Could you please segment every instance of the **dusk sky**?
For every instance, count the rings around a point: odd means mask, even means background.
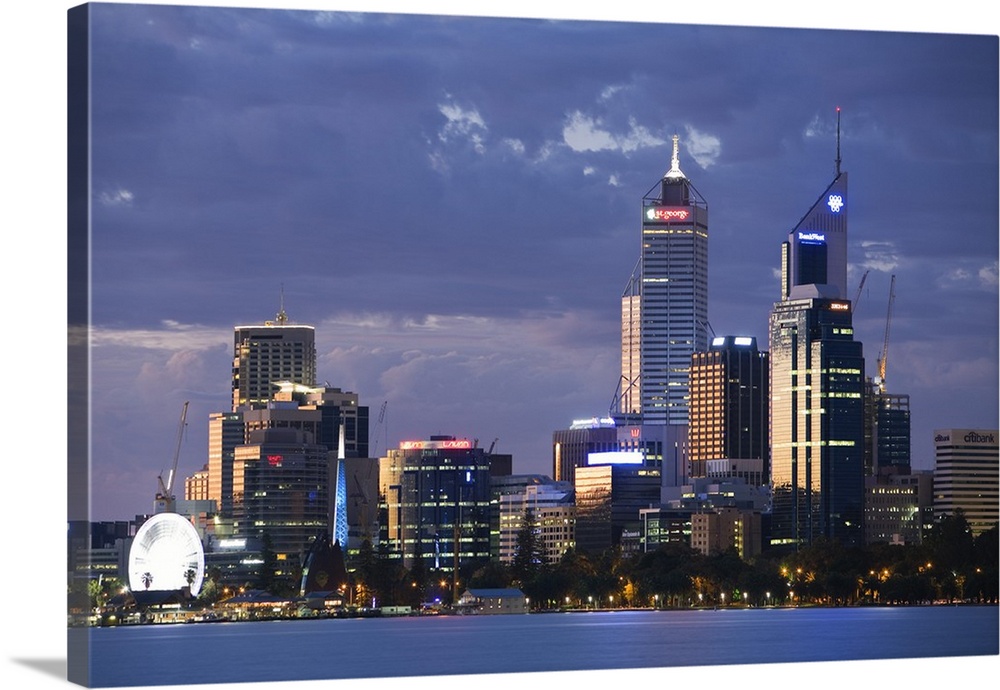
[[[889,277],[897,275],[888,367],[889,389],[911,394],[915,464],[929,468],[933,428],[997,426],[998,92],[996,16],[972,0],[898,10],[862,0],[831,4],[588,2],[448,2],[218,1],[217,5],[535,17],[533,21],[482,20],[116,6],[95,25],[93,176],[95,331],[93,409],[94,520],[126,519],[151,510],[157,475],[170,464],[182,402],[193,403],[179,471],[187,476],[206,462],[207,413],[227,409],[232,327],[273,317],[283,289],[290,318],[318,326],[320,380],[357,392],[374,413],[387,400],[388,443],[439,432],[474,438],[515,455],[515,472],[548,471],[551,433],[574,418],[606,412],[618,377],[618,299],[639,252],[639,200],[669,167],[669,137],[681,136],[681,167],[710,204],[710,322],[717,333],[749,333],[766,342],[767,314],[778,295],[779,244],[834,176],[834,108],[843,108],[842,156],[851,191],[850,285],[870,269],[856,324],[871,371],[883,342]],[[4,4],[5,219],[9,250],[2,277],[9,322],[28,338],[3,338],[4,353],[26,366],[8,373],[3,415],[12,453],[5,463],[5,545],[21,566],[4,569],[11,634],[2,676],[17,687],[65,686],[65,602],[63,561],[65,473],[65,19],[74,2],[45,1]],[[873,667],[906,687],[940,687],[955,675],[995,677],[1000,657],[883,661]],[[764,689],[781,673],[870,682],[873,665],[830,663],[712,670],[713,677]],[[588,683],[662,682],[662,670],[587,672]],[[700,682],[705,669],[668,669],[671,682]],[[415,688],[441,687],[436,679],[410,679]],[[616,22],[540,21],[556,16]],[[501,688],[501,675],[478,684]]]
[[[551,434],[577,418],[607,414],[619,378],[620,295],[639,255],[639,201],[669,167],[671,135],[679,135],[681,168],[709,204],[709,321],[716,334],[753,335],[766,350],[768,313],[778,296],[779,245],[836,174],[836,108],[841,107],[841,158],[850,179],[849,284],[857,287],[868,270],[854,325],[872,376],[885,334],[890,275],[896,276],[887,365],[888,390],[911,395],[913,466],[931,468],[935,427],[996,427],[998,378],[997,37],[523,19],[96,4],[92,16],[93,487],[95,519],[126,519],[151,510],[157,475],[170,469],[182,401],[191,401],[177,484],[207,462],[207,414],[229,409],[232,327],[273,319],[282,301],[292,322],[316,326],[318,381],[358,393],[376,421],[383,400],[388,404],[378,450],[444,432],[513,454],[515,473],[551,473]]]

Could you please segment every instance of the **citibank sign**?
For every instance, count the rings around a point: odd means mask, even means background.
[[[658,222],[685,221],[689,219],[691,215],[691,210],[683,207],[666,207],[659,206],[646,208],[645,217],[647,221]]]

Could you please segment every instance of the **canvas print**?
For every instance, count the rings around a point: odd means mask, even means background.
[[[69,367],[68,678],[88,687],[443,677],[749,665],[763,679],[777,663],[996,657],[998,649],[998,38],[984,35],[89,2],[67,12],[69,107]]]

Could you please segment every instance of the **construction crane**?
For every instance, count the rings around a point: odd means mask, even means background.
[[[383,401],[375,427],[371,434],[371,448],[369,454],[370,457],[377,457],[378,449],[379,433],[383,425],[386,411],[387,401]]]
[[[889,340],[890,328],[895,294],[894,290],[895,276],[894,273],[891,277],[886,321],[883,347],[878,360],[877,373],[875,380],[880,393],[885,393],[886,368]]]
[[[869,273],[870,269],[867,269],[864,273],[861,279],[853,302],[852,303],[852,313],[856,314],[857,310],[858,303],[861,297],[863,288]]]
[[[177,441],[171,469],[165,483],[162,474],[158,475],[159,489],[154,500],[154,513],[175,512],[176,504],[176,498],[173,493],[173,487],[178,465],[180,450],[186,423],[186,418],[189,402],[185,401],[183,405],[177,435]]]

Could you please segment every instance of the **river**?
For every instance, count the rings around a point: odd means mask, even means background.
[[[675,611],[620,611],[487,616],[437,616],[361,619],[287,620],[257,622],[131,626],[91,629],[92,687],[364,678],[667,667],[993,655],[998,654],[998,608],[990,606],[903,607],[751,609]]]

